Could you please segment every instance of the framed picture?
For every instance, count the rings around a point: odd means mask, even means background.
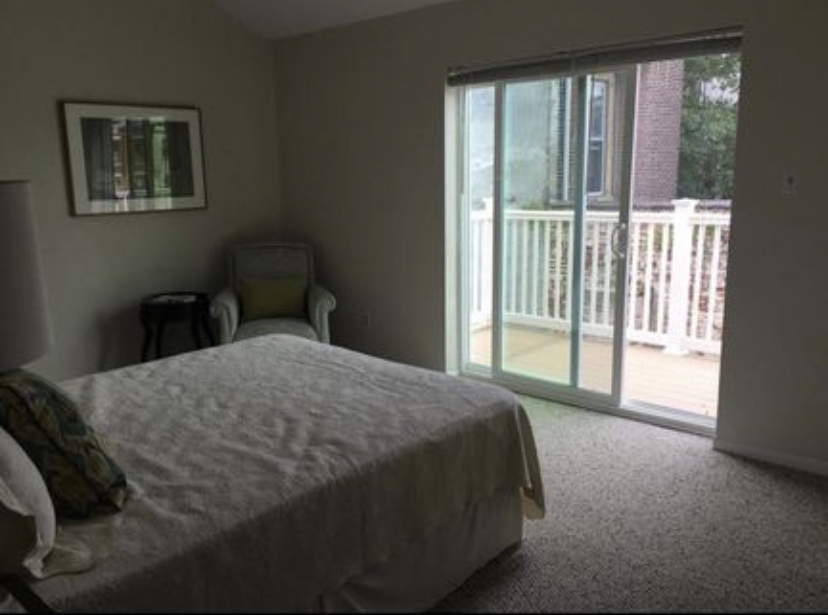
[[[65,101],[61,103],[65,132],[65,142],[73,198],[72,213],[77,216],[139,212],[171,211],[206,208],[206,200],[199,109],[192,107],[162,107],[138,105],[120,105]]]

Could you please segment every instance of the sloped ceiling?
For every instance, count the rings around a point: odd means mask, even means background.
[[[269,39],[277,39],[328,28],[340,26],[456,0],[211,0],[239,19],[254,31]]]

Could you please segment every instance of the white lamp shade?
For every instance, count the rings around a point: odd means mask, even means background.
[[[0,181],[0,372],[19,367],[38,358],[47,351],[51,343],[51,332],[43,277],[29,195],[29,184],[23,181]]]

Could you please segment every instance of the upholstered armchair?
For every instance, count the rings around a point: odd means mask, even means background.
[[[211,315],[218,320],[219,343],[224,344],[256,336],[274,333],[293,334],[326,343],[330,342],[328,315],[336,306],[335,298],[330,292],[315,283],[313,256],[310,245],[293,243],[258,243],[238,245],[229,249],[229,285],[218,293],[211,302]]]

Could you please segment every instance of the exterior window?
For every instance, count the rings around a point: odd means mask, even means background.
[[[593,78],[590,107],[589,138],[587,161],[587,192],[591,195],[599,195],[605,193],[606,179],[608,98],[609,82],[605,79]]]

